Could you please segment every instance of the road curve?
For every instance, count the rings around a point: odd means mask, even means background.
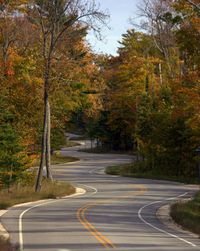
[[[183,231],[174,230],[162,224],[156,217],[156,211],[161,206],[182,197],[188,197],[195,192],[195,186],[188,186],[172,182],[147,180],[143,179],[134,179],[105,175],[103,171],[105,167],[110,165],[130,162],[132,157],[127,155],[109,154],[91,154],[76,151],[81,147],[72,147],[74,148],[62,149],[62,154],[66,155],[79,157],[81,160],[74,163],[53,166],[55,179],[71,181],[74,185],[86,190],[85,194],[74,197],[43,202],[37,202],[27,205],[12,208],[2,217],[1,221],[10,234],[12,243],[18,243],[21,250],[28,251],[66,251],[75,250],[79,251],[102,250],[117,250],[124,251],[128,250],[145,251],[185,251],[200,250],[200,241],[196,236]]]

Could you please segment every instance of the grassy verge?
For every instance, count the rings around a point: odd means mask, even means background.
[[[34,185],[20,186],[14,186],[12,187],[8,190],[1,190],[0,193],[0,209],[5,209],[14,205],[27,202],[40,200],[45,199],[55,199],[55,198],[64,196],[69,195],[75,192],[75,188],[68,183],[62,182],[52,182],[54,183],[45,180],[43,183],[41,191],[36,193],[34,190]]]
[[[155,170],[156,171],[150,171],[145,169],[142,163],[143,162],[137,162],[139,163],[121,165],[115,166],[111,166],[106,168],[106,173],[112,175],[118,175],[126,177],[141,178],[150,179],[161,180],[165,180],[178,182],[195,184],[199,184],[199,180],[188,177],[184,177],[170,176],[164,175]]]
[[[17,248],[13,247],[12,246],[9,241],[10,240],[5,240],[5,239],[0,237],[0,251],[17,251]]]
[[[52,165],[61,164],[72,162],[78,161],[79,159],[75,157],[67,156],[65,156],[61,155],[60,151],[55,151],[53,155],[51,157],[51,163]],[[32,166],[35,166],[33,167],[39,166],[40,162],[40,158],[39,157],[33,162]]]
[[[88,137],[85,135],[76,135],[78,136],[70,137],[70,141],[77,141],[84,140],[88,140]]]
[[[81,145],[77,142],[69,140],[68,139],[64,147],[68,147],[66,148],[71,147],[79,146]]]
[[[193,200],[186,202],[179,202],[172,205],[171,210],[171,215],[174,220],[185,228],[199,235],[200,237],[200,192],[198,192]],[[107,167],[106,169],[106,173],[112,175],[117,175],[129,177],[140,178],[152,179],[165,180],[180,182],[188,183],[199,184],[199,183],[198,179],[194,179],[185,177],[168,176],[153,172],[147,171],[145,171],[143,165],[142,167],[140,162],[135,164],[130,164],[122,165]]]
[[[200,237],[200,192],[198,192],[194,198],[193,200],[186,202],[179,202],[172,205],[170,214],[175,221],[176,222],[184,227],[184,228],[189,230],[199,235]]]
[[[61,155],[60,151],[56,151],[51,157],[51,164],[55,165],[58,164],[62,164],[70,162],[74,162],[79,160],[79,158],[69,156],[65,156]]]

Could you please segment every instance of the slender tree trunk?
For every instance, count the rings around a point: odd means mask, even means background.
[[[146,93],[149,94],[149,76],[147,74],[146,79],[146,85],[145,90],[146,88]]]
[[[164,84],[163,83],[162,69],[162,65],[163,64],[159,63],[159,71],[160,81],[160,85]]]
[[[46,145],[46,171],[47,179],[53,180],[51,169],[51,118],[50,105],[48,100],[47,105],[47,128]]]
[[[49,81],[50,77],[51,61],[50,52],[48,57],[46,57],[46,39],[44,42],[44,55],[45,63],[44,82],[44,122],[43,129],[42,144],[41,155],[40,166],[38,172],[35,189],[35,190],[40,192],[43,173],[44,165],[46,164],[47,179],[49,177],[52,181],[52,176],[50,168],[50,155],[51,151],[50,146],[50,136],[51,132],[50,130],[51,126],[50,115],[49,93]]]
[[[13,165],[12,163],[10,170],[9,183],[8,190],[9,190],[12,182],[13,174]]]
[[[48,95],[46,88],[45,87],[44,100],[44,116],[43,129],[42,142],[41,157],[40,164],[39,168],[36,182],[35,189],[36,192],[40,191],[41,187],[42,178],[43,174],[43,172],[45,161],[46,154],[47,136],[47,118],[48,114],[47,113]]]

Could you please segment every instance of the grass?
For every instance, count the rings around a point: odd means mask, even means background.
[[[22,203],[35,201],[45,199],[53,199],[64,196],[69,195],[75,192],[75,188],[71,185],[68,183],[55,181],[54,183],[44,180],[43,182],[41,191],[36,193],[34,190],[34,186],[33,184],[25,186],[19,186],[15,185],[9,189],[10,190],[6,189],[0,191],[0,209],[6,209],[14,205]]]
[[[81,145],[77,142],[69,140],[67,140],[65,146],[63,147],[68,147],[66,148],[71,147],[79,146]]]
[[[200,192],[198,192],[193,200],[186,202],[179,202],[172,205],[171,209],[171,213],[170,213],[175,222],[176,222],[185,228],[199,235],[200,237]],[[185,177],[168,176],[158,173],[147,171],[145,173],[144,167],[141,166],[141,163],[137,163],[135,164],[129,164],[107,167],[106,169],[106,173],[112,175],[117,175],[129,177],[140,178],[152,179],[165,180],[180,182],[189,183],[199,184],[199,180]]]
[[[194,178],[186,177],[169,176],[157,171],[150,171],[145,169],[143,163],[141,162],[136,162],[136,163],[120,165],[116,166],[111,166],[106,168],[106,173],[112,175],[118,175],[126,177],[141,178],[149,179],[162,180],[166,180],[170,181],[186,183],[191,184],[199,184],[199,180]]]
[[[0,190],[0,209],[5,209],[14,205],[31,201],[38,201],[36,200],[55,198],[71,194],[75,192],[75,188],[70,185],[70,184],[62,182],[49,182],[46,180],[43,181],[43,185],[41,191],[37,193],[34,192],[34,191],[35,172],[31,173],[30,174],[30,185],[20,186],[16,185],[6,190]],[[52,157],[51,158],[51,162],[53,165],[66,163],[71,162],[73,162],[79,160],[78,158],[67,156],[61,156],[60,151],[56,151]],[[38,166],[40,161],[39,162],[39,158],[34,161],[33,166]]]
[[[184,227],[184,228],[193,232],[199,235],[200,237],[200,192],[198,192],[195,196],[193,200],[185,202],[180,202],[176,203],[171,206],[171,211],[170,213],[175,222],[179,224]]]
[[[78,135],[74,137],[70,137],[70,141],[73,140],[71,141],[75,140],[74,141],[86,140],[89,138],[87,136],[83,135]]]
[[[80,159],[78,158],[69,156],[65,156],[61,155],[60,151],[55,151],[53,155],[51,157],[51,164],[55,165],[58,164],[62,164],[72,162],[78,161]]]
[[[10,240],[5,240],[4,238],[0,237],[0,251],[17,251],[17,248],[13,247],[9,241]]]
[[[54,165],[67,163],[72,162],[78,161],[79,159],[75,157],[67,156],[65,156],[61,155],[60,151],[55,151],[53,155],[51,157],[51,164]],[[35,159],[32,165],[32,166],[37,167],[35,166],[39,166],[40,162],[40,158],[38,157],[39,158]]]
[[[34,185],[32,184],[28,186],[14,186],[7,190],[0,190],[0,209],[6,209],[14,205],[27,202],[40,200],[45,199],[54,199],[60,197],[69,195],[75,192],[75,188],[68,183],[60,182],[50,182],[44,181],[41,191],[37,193],[34,190]],[[51,157],[51,164],[55,165],[60,164],[77,161],[80,159],[74,157],[68,156],[61,156],[60,151],[56,151]],[[0,251],[17,251],[17,248],[12,246],[9,240],[5,240],[5,239],[0,237]],[[68,141],[65,147],[69,147],[78,146],[78,143],[72,141]],[[40,161],[39,158],[34,161],[33,166],[38,166]]]

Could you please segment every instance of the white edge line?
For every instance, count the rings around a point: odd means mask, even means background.
[[[93,169],[89,171],[89,174],[100,174],[96,172],[100,171],[105,170],[106,167],[103,167],[99,168]],[[104,174],[105,174],[105,173],[104,172]]]
[[[23,251],[24,242],[23,239],[23,216],[29,211],[35,208],[48,204],[57,202],[58,200],[52,199],[53,200],[49,200],[45,202],[41,203],[37,205],[35,205],[25,210],[20,214],[19,219],[19,251]],[[85,194],[86,193],[85,189],[84,192],[78,192],[74,194],[68,196],[62,197],[64,198],[58,199],[60,200],[69,198],[74,197]],[[76,188],[77,190],[80,188]]]
[[[78,161],[74,161],[63,163],[53,165],[52,163],[52,166],[63,166],[67,165],[76,164],[80,163],[82,160],[76,160]],[[68,156],[63,156],[66,157]],[[72,157],[73,157],[73,156],[72,155]],[[75,158],[76,158],[76,157],[75,156]],[[78,157],[77,156],[77,158],[78,158]]]
[[[142,222],[143,222],[147,225],[153,228],[158,231],[163,233],[171,237],[175,238],[192,246],[192,247],[196,247],[196,245],[195,244],[184,239],[176,235],[170,233],[153,225],[145,220],[142,215],[142,213],[143,209],[144,209],[152,205],[160,203],[166,201],[172,200],[176,200],[178,198],[183,197],[189,193],[187,192],[183,194],[176,197],[167,199],[162,201],[158,201],[150,203],[140,208],[138,212],[138,216]]]
[[[89,188],[93,190],[94,191],[90,196],[90,197],[98,193],[98,192],[97,188],[90,186],[82,184],[81,185],[87,188]]]

